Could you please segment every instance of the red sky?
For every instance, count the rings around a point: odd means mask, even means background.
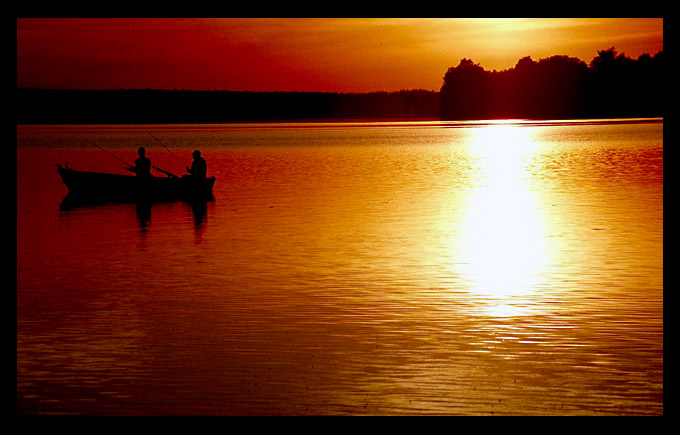
[[[356,19],[39,19],[17,18],[17,87],[68,89],[181,89],[204,90],[363,92],[409,89],[439,90],[446,70],[467,57],[488,70],[512,68],[521,57],[530,56],[535,60],[558,54],[576,57],[588,63],[600,50],[612,47],[634,59],[644,53],[654,54],[663,48],[663,19],[655,19]]]

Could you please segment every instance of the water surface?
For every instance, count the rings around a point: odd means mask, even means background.
[[[369,123],[115,126],[17,126],[17,397],[19,413],[132,414],[261,414],[648,415],[663,414],[663,121],[640,120],[635,122]],[[74,206],[64,201],[67,191],[56,173],[56,162],[77,169],[124,173],[123,164],[91,144],[95,143],[126,162],[134,161],[138,145],[145,146],[153,165],[181,174],[194,149],[201,150],[216,181],[213,201],[197,204],[166,202],[144,207],[132,203]]]

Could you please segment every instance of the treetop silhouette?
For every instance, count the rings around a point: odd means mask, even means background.
[[[652,56],[643,53],[636,61],[612,48],[599,51],[597,56],[588,64],[577,58],[561,55],[557,55],[535,61],[529,56],[521,58],[513,68],[502,71],[486,71],[478,64],[464,57],[457,66],[447,69],[440,92],[440,117],[444,120],[519,118],[534,119],[555,119],[607,117],[652,117],[663,116],[661,97],[663,93],[663,50]]]

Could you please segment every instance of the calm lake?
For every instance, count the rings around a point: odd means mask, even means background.
[[[17,126],[17,413],[285,415],[663,415],[663,120],[618,121],[457,123],[453,122],[411,122],[185,125]],[[129,174],[118,159],[134,163],[138,146],[144,146],[153,165],[182,175],[194,149],[200,149],[216,182],[213,201],[195,204],[180,201],[155,203],[148,209],[133,203],[71,205],[55,164],[83,170]]]

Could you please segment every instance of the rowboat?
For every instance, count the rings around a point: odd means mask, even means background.
[[[57,170],[63,182],[69,190],[69,195],[85,198],[104,200],[121,200],[125,201],[148,200],[167,200],[180,199],[184,200],[201,199],[211,199],[213,186],[215,182],[215,178],[196,179],[189,175],[180,177],[164,171],[168,177],[138,177],[134,175],[113,174],[107,173],[81,171],[57,165]]]

